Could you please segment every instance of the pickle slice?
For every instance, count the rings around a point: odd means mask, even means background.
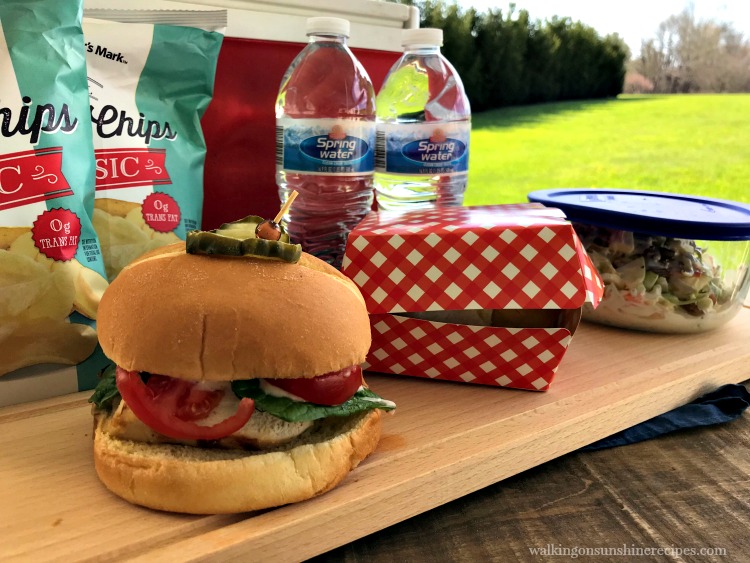
[[[186,234],[186,251],[191,254],[235,256],[251,256],[256,258],[278,260],[296,264],[301,258],[302,250],[300,245],[290,244],[288,235],[282,230],[282,238],[278,241],[257,238],[255,234],[255,227],[265,219],[255,216],[250,216],[241,220],[224,224],[218,229],[210,231],[191,231]]]
[[[266,220],[261,217],[252,215],[236,221],[222,224],[216,232],[229,236],[242,239],[257,238],[256,233],[256,229],[259,224]],[[290,238],[281,225],[279,225],[281,232],[280,242],[290,243]]]
[[[217,233],[216,231],[196,231],[188,232],[186,238],[186,252],[192,254],[239,256],[243,256],[243,240]]]
[[[263,258],[276,259],[291,263],[296,263],[300,260],[302,253],[301,245],[295,245],[283,242],[256,238],[242,240],[243,250],[243,255]]]

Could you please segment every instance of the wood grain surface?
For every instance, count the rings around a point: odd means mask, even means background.
[[[720,426],[682,431],[637,444],[595,452],[572,453],[312,559],[311,563],[383,561],[442,561],[465,562],[490,561],[647,561],[652,562],[697,561],[748,562],[750,558],[750,413],[739,419]],[[575,559],[562,555],[563,549],[599,550],[599,556],[587,556],[585,551]],[[621,556],[606,556],[607,550],[620,550]],[[561,555],[550,555],[553,548]]]
[[[384,435],[378,450],[336,489],[316,499],[259,513],[203,517],[168,514],[133,506],[111,495],[99,484],[93,469],[91,455],[91,421],[85,393],[0,410],[0,560],[144,560],[192,560],[295,561],[315,556],[469,494],[572,451],[584,445],[684,403],[722,384],[747,380],[750,361],[750,311],[744,311],[725,327],[709,334],[688,336],[651,335],[587,325],[580,328],[549,392],[537,393],[389,376],[369,376],[368,381],[376,391],[399,404],[396,414],[385,418]],[[578,486],[603,487],[599,478],[588,470],[578,477]],[[570,514],[571,526],[579,521]]]

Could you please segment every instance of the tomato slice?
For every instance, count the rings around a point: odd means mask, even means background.
[[[211,426],[202,426],[192,422],[205,418],[222,399],[223,392],[199,389],[195,388],[195,383],[160,375],[151,375],[148,384],[144,383],[138,371],[126,371],[118,366],[116,370],[116,385],[123,399],[137,417],[156,432],[175,439],[200,440],[217,440],[230,435],[240,429],[248,422],[254,411],[254,400],[247,398],[241,399],[237,412],[233,415]]]
[[[312,378],[280,379],[265,379],[266,382],[272,385],[299,397],[309,402],[322,405],[336,405],[344,403],[356,393],[362,383],[362,371],[360,365],[354,365],[343,369]]]
[[[224,395],[224,390],[199,389],[195,383],[162,375],[154,374],[149,377],[145,385],[152,392],[155,401],[167,406],[168,410],[174,411],[178,419],[185,421],[194,421],[206,418],[221,401]]]

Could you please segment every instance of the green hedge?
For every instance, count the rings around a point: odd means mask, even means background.
[[[555,17],[548,21],[532,20],[526,10],[515,11],[512,4],[506,15],[499,9],[480,13],[473,9],[463,10],[455,4],[440,0],[415,1],[403,0],[402,3],[416,5],[420,10],[421,27],[440,27],[444,32],[443,54],[456,68],[463,81],[474,112],[510,105],[566,100],[614,97],[622,92],[625,74],[625,65],[631,53],[618,35],[611,35],[601,38],[593,28],[567,18]]]

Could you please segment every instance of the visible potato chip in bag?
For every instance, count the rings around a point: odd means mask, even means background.
[[[146,251],[184,239],[188,231],[199,228],[202,214],[205,146],[200,119],[212,97],[216,64],[226,22],[226,10],[195,11],[173,10],[96,10],[85,11],[84,23],[96,162],[96,201],[93,222],[100,238],[108,278],[113,279],[123,267]]]
[[[91,355],[97,344],[94,322],[100,298],[107,284],[99,243],[91,221],[93,211],[95,170],[83,38],[81,24],[82,2],[73,0],[0,0],[0,376],[23,367],[44,363],[78,364]],[[4,385],[0,390],[0,402],[5,392]]]

